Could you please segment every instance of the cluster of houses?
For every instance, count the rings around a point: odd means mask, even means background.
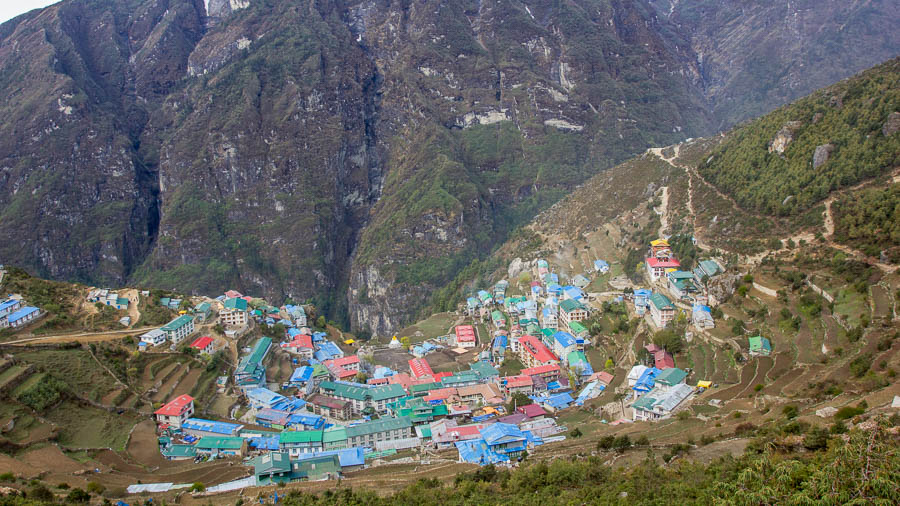
[[[690,319],[697,328],[703,329],[715,327],[711,312],[710,297],[706,288],[709,280],[723,272],[722,268],[715,260],[701,260],[697,267],[690,271],[681,270],[681,264],[673,254],[668,240],[661,238],[651,242],[645,262],[646,275],[654,289],[635,289],[633,295],[633,300],[636,313],[642,315],[649,313],[651,320],[656,327],[663,328],[675,319],[677,310],[675,301],[691,305]]]
[[[14,329],[22,327],[33,321],[43,315],[41,311],[38,307],[30,306],[18,295],[11,295],[4,300],[0,300],[0,329],[9,328]]]
[[[130,303],[129,299],[120,296],[118,292],[107,289],[93,288],[95,289],[90,290],[86,298],[87,302],[94,303],[98,303],[112,307],[117,310],[127,310]]]

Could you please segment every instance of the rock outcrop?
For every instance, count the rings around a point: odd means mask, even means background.
[[[832,144],[826,144],[817,146],[814,152],[813,159],[813,168],[818,168],[822,165],[827,162],[831,154],[835,148]]]

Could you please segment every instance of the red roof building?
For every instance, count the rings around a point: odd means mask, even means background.
[[[422,399],[427,402],[445,401],[452,396],[457,395],[457,388],[450,387],[429,391],[428,394]]]
[[[560,368],[558,364],[551,364],[547,365],[523,369],[521,372],[522,375],[533,376],[531,377],[538,376],[548,380],[550,380],[558,378],[560,374]]]
[[[209,336],[204,336],[198,338],[191,343],[190,348],[195,349],[201,353],[210,354],[212,353],[214,345],[214,339]]]
[[[184,394],[172,400],[154,412],[158,424],[165,424],[171,427],[180,429],[183,422],[194,414],[194,399],[190,395]]]
[[[408,361],[408,362],[412,376],[418,379],[426,376],[433,377],[434,373],[428,362],[423,358],[416,358]]]
[[[532,403],[532,404],[517,407],[517,411],[523,414],[532,419],[542,417],[546,415],[545,411],[542,407],[537,404]]]
[[[589,379],[589,381],[598,381],[605,386],[609,386],[614,378],[614,376],[608,372],[604,371],[600,371],[602,372],[597,372],[592,375]]]
[[[240,292],[233,290],[229,290],[225,292],[225,297],[228,298],[242,298],[243,296]]]
[[[522,374],[524,375],[511,376],[505,377],[501,379],[501,384],[504,388],[507,395],[510,395],[516,392],[520,392],[528,394],[532,393],[534,384],[531,376]]]
[[[665,276],[666,269],[677,269],[681,264],[674,258],[664,260],[657,258],[651,257],[646,259],[646,263],[648,274],[652,281],[656,281]]]
[[[314,348],[311,336],[303,334],[297,334],[290,342],[281,344],[281,347],[287,351],[301,356],[308,359],[313,357]]]
[[[388,377],[388,384],[398,384],[402,386],[404,390],[408,390],[413,383],[413,381],[410,375],[406,373],[399,373]]]
[[[526,335],[519,338],[519,356],[523,364],[529,367],[534,367],[558,363],[558,359],[537,337]]]
[[[466,348],[476,346],[476,337],[474,327],[470,325],[461,325],[456,327],[456,346]]]
[[[675,367],[675,363],[674,358],[671,354],[664,350],[659,350],[654,353],[654,360],[656,368],[662,370]]]
[[[360,358],[356,355],[347,356],[336,358],[332,361],[335,366],[343,367],[343,368],[355,371],[360,371]]]
[[[440,373],[434,373],[432,376],[435,382],[439,382],[442,378],[451,376],[454,374],[451,372],[442,372]]]

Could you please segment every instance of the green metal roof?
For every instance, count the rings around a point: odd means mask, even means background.
[[[488,363],[486,362],[480,361],[472,364],[471,366],[471,370],[476,372],[481,378],[488,378],[492,377],[499,376],[499,371]]]
[[[161,450],[161,454],[166,457],[194,457],[196,454],[196,447],[189,445],[175,444]]]
[[[229,298],[224,301],[224,307],[227,309],[233,309],[243,311],[248,311],[248,304],[245,299],[237,298]]]
[[[345,398],[355,400],[362,401],[366,401],[369,389],[364,387],[359,387],[328,381],[323,381],[319,386],[321,390],[328,392],[337,397]]]
[[[398,384],[388,384],[379,386],[369,389],[372,401],[379,401],[406,396],[406,392],[402,386]]]
[[[759,336],[749,337],[749,346],[751,351],[759,352],[760,351],[771,351],[771,345],[770,341],[766,338]]]
[[[659,373],[654,380],[654,382],[669,386],[673,386],[683,382],[686,378],[688,373],[681,369],[676,367],[665,369]]]
[[[581,323],[577,322],[570,322],[569,327],[572,333],[579,334],[585,332],[587,332],[587,330]]]
[[[384,418],[360,424],[355,426],[347,427],[347,434],[348,438],[356,437],[366,435],[393,430],[399,429],[412,426],[411,420],[407,417],[398,417],[394,418]]]
[[[653,293],[650,298],[650,303],[654,305],[657,309],[661,309],[674,308],[674,306],[669,298],[659,293]]]
[[[632,406],[633,409],[638,409],[651,410],[652,406],[657,400],[647,395],[644,395],[635,402]]]
[[[251,353],[242,359],[238,368],[239,372],[243,372],[249,374],[254,372],[256,368],[262,361],[272,343],[272,339],[268,337],[263,337],[258,340],[251,352]]]
[[[310,431],[286,431],[281,433],[279,437],[279,443],[282,444],[288,443],[289,444],[323,442],[323,430],[312,430]]]
[[[195,311],[195,312],[204,313],[209,311],[212,305],[208,302],[204,302],[196,306]]]
[[[436,383],[432,382],[432,383],[419,384],[410,386],[410,393],[413,394],[424,393],[429,391],[439,389],[444,387],[441,383]]]
[[[584,309],[584,305],[579,302],[572,299],[567,299],[562,301],[559,306],[561,310],[567,313],[580,309]]]
[[[322,439],[323,443],[332,443],[347,440],[347,431],[346,427],[340,425],[336,425],[324,431]]]
[[[224,450],[229,449],[236,450],[242,447],[244,439],[240,437],[225,437],[203,436],[196,444],[197,449],[215,449]]]
[[[181,315],[170,322],[161,328],[162,332],[169,332],[176,331],[187,324],[193,321],[192,317],[188,315]]]

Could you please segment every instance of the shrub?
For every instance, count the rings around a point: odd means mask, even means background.
[[[636,445],[641,446],[647,446],[650,444],[649,439],[646,435],[641,435],[635,442]]]
[[[782,410],[783,415],[787,418],[790,419],[796,418],[799,414],[799,411],[797,407],[793,405],[786,405]]]
[[[63,482],[62,482],[57,485],[58,490],[59,489],[64,490],[71,488],[70,487],[67,483]]]
[[[856,358],[850,363],[849,367],[852,374],[857,378],[861,377],[867,373],[871,367],[872,363],[872,358],[871,354],[866,353]]]
[[[201,482],[194,482],[189,489],[190,492],[201,492],[205,490],[205,485]]]
[[[15,476],[12,472],[5,472],[1,474],[0,475],[0,481],[9,482],[11,481],[15,481],[16,477]]]
[[[678,420],[684,421],[689,419],[691,416],[689,412],[684,410],[679,412],[678,412],[676,416]]]
[[[611,435],[607,435],[600,439],[597,444],[597,448],[600,449],[607,450],[612,449],[614,441],[615,441],[615,437]]]
[[[84,490],[80,488],[73,488],[69,493],[66,498],[66,502],[73,503],[85,503],[90,501],[90,494]]]
[[[835,413],[834,418],[837,421],[843,421],[852,418],[865,412],[865,409],[860,407],[844,406]]]
[[[86,489],[88,493],[95,494],[101,494],[105,491],[106,487],[99,483],[95,481],[87,482]]]
[[[633,445],[628,435],[623,435],[615,438],[613,443],[613,447],[617,452],[622,453]]]
[[[572,432],[571,430],[570,436],[573,438],[578,438],[582,436],[583,435],[580,429],[581,428],[575,428]]]
[[[822,427],[813,427],[804,437],[803,446],[810,450],[820,450],[826,448],[830,436],[828,430]]]
[[[45,485],[38,483],[29,488],[27,494],[28,498],[36,501],[45,502],[51,502],[55,500],[55,496]]]

